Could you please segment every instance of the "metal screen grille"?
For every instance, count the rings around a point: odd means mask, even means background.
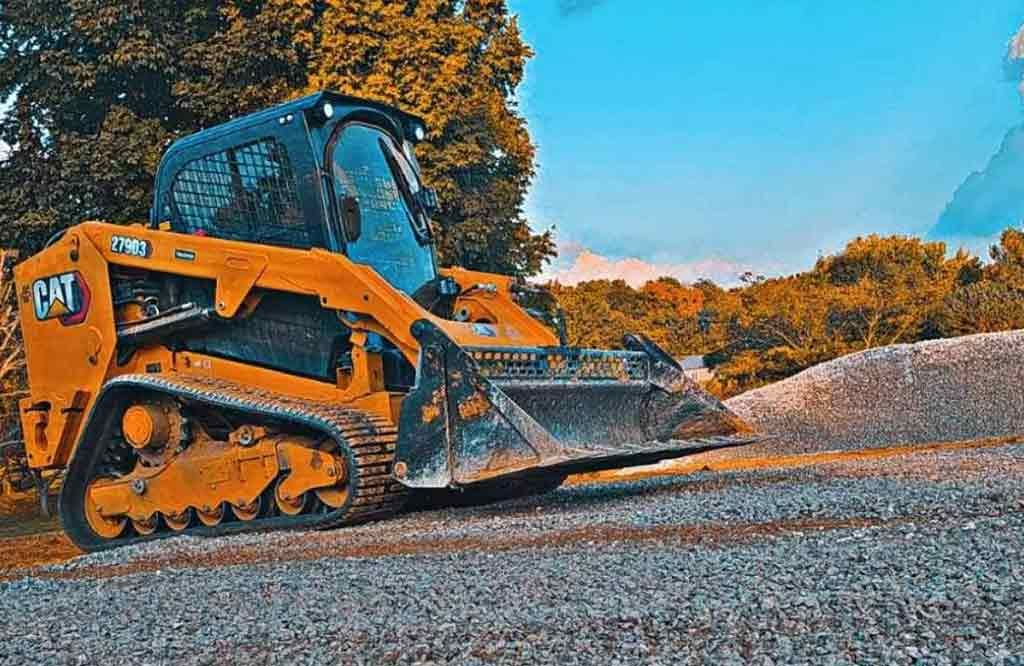
[[[649,360],[646,354],[640,352],[595,350],[567,348],[555,350],[527,349],[467,348],[470,354],[477,364],[481,375],[493,380],[539,380],[590,381],[611,380],[621,382],[646,382],[649,375]]]
[[[172,193],[179,223],[185,233],[202,234],[225,239],[303,248],[312,247],[309,233],[301,214],[294,173],[284,146],[274,139],[269,138],[242,145],[192,161],[183,167],[174,181]]]

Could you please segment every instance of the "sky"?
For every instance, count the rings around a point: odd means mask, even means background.
[[[635,277],[667,272],[687,280],[710,276],[726,283],[745,269],[773,276],[808,268],[819,254],[839,251],[848,239],[868,233],[927,235],[970,173],[984,170],[1010,130],[1024,121],[1018,88],[1004,75],[1003,60],[1007,42],[1024,20],[1024,3],[1019,0],[864,1],[780,0],[719,0],[713,3],[682,0],[509,0],[535,53],[518,98],[538,148],[538,172],[526,210],[536,229],[554,226],[563,254],[548,274],[571,282],[577,275]]]

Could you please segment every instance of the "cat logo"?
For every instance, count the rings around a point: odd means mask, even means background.
[[[64,326],[81,323],[85,318],[89,308],[90,292],[84,280],[79,272],[75,271],[38,279],[32,285],[32,293],[35,313],[37,320],[59,319]]]

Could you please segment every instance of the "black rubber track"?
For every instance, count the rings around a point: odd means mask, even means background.
[[[157,375],[124,375],[107,382],[91,413],[67,473],[59,499],[59,512],[64,530],[75,545],[89,553],[184,534],[204,536],[293,528],[320,529],[360,523],[393,515],[403,507],[409,492],[391,474],[397,431],[387,420],[365,412],[334,404],[278,395],[213,378]],[[225,523],[214,527],[196,526],[181,532],[163,530],[149,536],[134,535],[130,529],[120,538],[108,540],[95,535],[84,517],[85,492],[120,420],[123,409],[141,395],[167,394],[182,400],[255,416],[255,420],[273,420],[320,432],[336,441],[348,459],[349,497],[344,506],[319,513]]]

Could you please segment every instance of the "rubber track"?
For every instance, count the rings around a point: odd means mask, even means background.
[[[182,532],[164,530],[149,536],[133,535],[96,544],[81,543],[65,520],[65,528],[75,543],[87,550],[99,550],[184,534],[210,536],[271,529],[300,528],[324,529],[390,517],[405,505],[409,491],[394,479],[391,472],[398,431],[388,420],[373,414],[335,404],[275,394],[214,378],[185,376],[149,375],[118,376],[104,385],[104,392],[127,388],[157,392],[238,412],[254,414],[261,418],[290,422],[319,431],[335,440],[348,456],[348,472],[350,479],[355,474],[355,484],[347,505],[326,512],[289,517],[281,516],[242,522],[232,522],[212,527],[196,526]],[[96,540],[86,537],[85,542]]]

